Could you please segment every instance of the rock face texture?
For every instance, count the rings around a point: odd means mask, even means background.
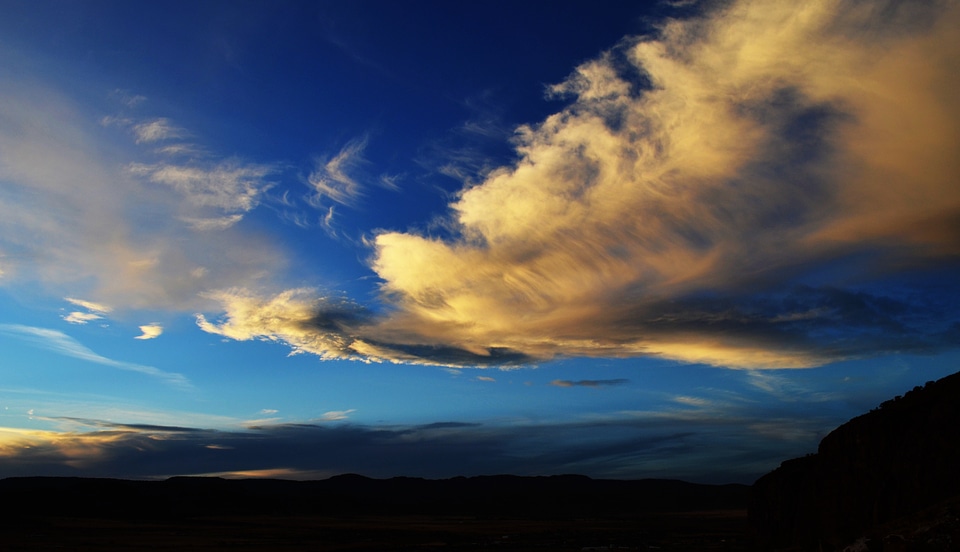
[[[929,382],[882,404],[877,408],[840,426],[822,440],[816,454],[784,462],[779,468],[759,479],[752,488],[749,517],[757,530],[757,541],[760,549],[840,550],[855,543],[863,550],[940,550],[940,545],[910,541],[902,535],[883,534],[895,526],[907,532],[901,520],[935,508],[939,513],[928,528],[945,524],[957,527],[955,516],[960,495],[960,372],[934,382]],[[947,546],[944,550],[960,550],[960,539]]]

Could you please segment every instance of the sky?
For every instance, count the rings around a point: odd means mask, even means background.
[[[419,0],[163,2],[0,0],[0,476],[57,475],[151,479],[180,475],[314,479],[345,473],[436,478],[490,474],[543,475],[577,473],[599,478],[673,478],[706,483],[749,483],[787,459],[813,452],[829,430],[897,395],[960,369],[960,37],[960,4],[954,1],[776,0],[443,2]]]

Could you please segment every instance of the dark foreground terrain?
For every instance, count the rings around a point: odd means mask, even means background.
[[[343,551],[561,551],[606,550],[886,552],[960,552],[960,373],[917,387],[838,427],[822,440],[817,453],[787,461],[749,487],[742,485],[711,486],[664,480],[614,481],[575,476],[535,477],[496,476],[434,480],[399,478],[378,480],[348,474],[321,481],[229,480],[214,478],[174,478],[162,481],[62,478],[15,478],[0,480],[0,496],[5,512],[0,518],[0,552],[34,550],[108,551],[120,550]]]
[[[840,426],[820,441],[817,453],[784,462],[779,468],[759,479],[752,487],[750,513],[758,550],[882,552],[960,552],[960,372],[915,388]]]
[[[713,486],[661,480],[607,481],[575,476],[528,478],[502,476],[432,480],[401,478],[379,481],[356,476],[342,476],[323,481],[304,482],[197,478],[176,478],[161,482],[58,478],[19,478],[0,481],[0,497],[12,512],[0,521],[0,550],[109,550],[434,551],[501,551],[662,550],[751,551],[746,509],[749,488],[741,485]]]

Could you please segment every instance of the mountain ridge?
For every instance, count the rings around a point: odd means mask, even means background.
[[[749,486],[740,484],[710,485],[660,479],[624,480],[595,479],[579,475],[529,476],[495,475],[433,479],[402,477],[375,479],[356,474],[346,474],[322,480],[296,481],[277,479],[227,479],[215,477],[173,477],[161,481],[60,477],[17,477],[0,480],[0,495],[21,506],[13,516],[66,515],[105,517],[184,517],[215,514],[390,514],[394,513],[506,515],[544,517],[621,514],[652,511],[684,511],[746,508]]]
[[[936,507],[947,531],[955,531],[960,492],[960,381],[959,372],[914,388],[903,395],[884,402],[880,406],[841,425],[822,439],[815,454],[785,461],[776,469],[758,479],[752,487],[749,512],[761,549],[838,550],[854,541],[873,542],[871,550],[882,550],[884,540],[906,538],[890,532],[894,526],[901,526],[903,519]],[[890,545],[889,550],[908,549]],[[939,550],[921,547],[910,550]]]

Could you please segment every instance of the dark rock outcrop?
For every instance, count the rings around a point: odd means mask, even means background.
[[[950,506],[960,494],[960,372],[913,390],[884,403],[879,407],[840,426],[822,440],[816,454],[784,462],[779,468],[759,479],[752,488],[750,512],[761,549],[840,550],[858,540],[870,550],[940,550],[936,548],[905,547],[885,541],[883,531],[905,518],[932,507],[950,518]],[[946,550],[960,550],[960,542],[955,542]]]

